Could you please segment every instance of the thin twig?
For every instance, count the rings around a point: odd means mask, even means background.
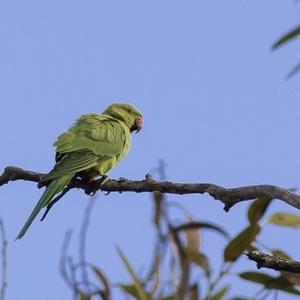
[[[2,259],[2,277],[0,293],[0,300],[4,300],[5,298],[5,294],[7,286],[7,243],[6,235],[3,221],[4,220],[0,219],[0,229],[1,235],[2,249],[1,253]]]
[[[79,256],[81,264],[81,270],[82,282],[87,290],[89,291],[90,289],[90,282],[88,276],[88,267],[86,259],[86,243],[87,235],[90,219],[91,212],[94,204],[95,203],[94,198],[96,197],[93,197],[92,201],[89,201],[86,207],[84,214],[84,216],[80,231],[79,240]]]
[[[75,277],[73,273],[73,264],[70,257],[67,256],[69,244],[70,245],[72,230],[68,230],[65,235],[63,243],[61,250],[61,254],[59,266],[60,268],[60,273],[66,283],[71,289],[72,290],[74,295],[74,299],[76,299],[77,295],[80,291],[77,287],[77,283]],[[67,266],[71,267],[70,268],[70,274],[68,273]]]

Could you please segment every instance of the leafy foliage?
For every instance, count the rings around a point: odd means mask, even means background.
[[[283,45],[293,40],[299,36],[300,34],[300,25],[297,26],[285,34],[281,36],[278,40],[276,40],[272,46],[273,51],[274,50]]]
[[[243,295],[236,297],[228,298],[229,290],[235,290],[230,284],[232,276],[231,269],[235,267],[239,259],[246,259],[245,252],[259,247],[258,237],[262,232],[264,228],[263,224],[270,223],[287,227],[299,227],[300,219],[298,215],[285,212],[277,212],[266,216],[271,200],[267,198],[258,198],[249,205],[247,213],[248,224],[243,230],[239,229],[235,237],[230,239],[228,234],[222,226],[198,219],[176,202],[176,206],[183,214],[181,221],[173,220],[169,208],[175,206],[161,193],[152,193],[153,205],[153,224],[156,234],[156,244],[154,248],[152,262],[149,269],[137,274],[131,264],[121,249],[117,247],[119,256],[130,276],[130,281],[111,285],[101,268],[94,264],[80,265],[80,267],[88,267],[94,274],[98,282],[92,285],[96,288],[91,289],[88,282],[84,285],[78,284],[79,280],[72,282],[71,278],[76,278],[76,266],[75,273],[68,276],[73,292],[78,295],[78,299],[93,300],[100,298],[104,300],[111,300],[111,287],[118,287],[127,299],[150,300],[179,300],[183,299],[194,300],[223,300],[227,299],[236,300],[245,300],[250,298]],[[256,284],[258,292],[265,291],[264,300],[274,291],[296,295],[300,295],[300,291],[295,286],[300,284],[300,274],[283,271],[274,271],[276,275],[254,270],[237,273],[236,278]],[[220,249],[220,256],[223,250],[223,262],[219,267],[208,253],[204,252],[203,247],[202,233],[207,230],[215,232],[224,242],[224,249]],[[287,259],[292,259],[281,249],[273,249],[268,249],[272,255]],[[251,299],[257,298],[255,293]]]
[[[271,199],[265,197],[261,197],[261,198],[256,199],[250,206],[248,210],[248,219],[251,224],[256,223],[262,218],[266,211],[268,207],[271,202]]]
[[[272,49],[275,50],[280,47],[293,40],[299,37],[300,33],[300,25],[298,25],[288,32],[284,34],[278,39],[276,40],[272,46]],[[287,79],[290,78],[300,71],[300,63],[297,63],[287,75],[286,77]]]
[[[273,214],[268,218],[268,222],[274,224],[284,226],[292,227],[296,227],[300,226],[300,216],[298,215],[286,212],[278,212]]]
[[[254,223],[255,224],[251,224],[247,227],[241,232],[232,240],[229,243],[226,247],[224,251],[224,261],[227,262],[232,262],[236,261],[245,250],[249,249],[250,246],[252,242],[253,242],[260,231],[260,227],[259,225]]]

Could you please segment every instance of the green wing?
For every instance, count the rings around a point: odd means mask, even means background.
[[[130,138],[130,134],[127,128],[113,118],[106,116],[94,114],[88,114],[80,117],[77,121],[67,132],[60,135],[54,145],[59,156],[59,160],[51,172],[44,177],[43,180],[50,180],[66,174],[76,173],[93,167],[105,160],[117,156],[122,152],[127,135],[127,130]]]
[[[56,151],[60,153],[68,153],[80,150],[90,150],[95,154],[110,157],[117,155],[121,150],[125,140],[130,134],[129,129],[119,121],[111,117],[105,115],[91,114],[87,114],[80,117],[72,127],[67,132],[60,135],[54,145],[56,147]]]
[[[130,139],[130,133],[128,129],[119,122],[110,117],[96,114],[89,114],[81,116],[78,120],[67,132],[60,135],[54,145],[60,158],[54,167],[42,180],[50,182],[25,224],[18,235],[17,240],[22,238],[41,209],[49,204],[53,198],[57,195],[66,187],[77,172],[89,169],[95,166],[109,158],[117,156],[124,151],[124,145],[129,134]]]

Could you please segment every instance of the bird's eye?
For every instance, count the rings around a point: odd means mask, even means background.
[[[132,111],[132,109],[128,108],[124,109],[129,113],[133,112]]]

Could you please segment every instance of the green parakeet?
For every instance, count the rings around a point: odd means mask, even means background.
[[[83,115],[64,133],[59,136],[53,145],[56,147],[56,163],[53,169],[41,179],[40,184],[46,185],[46,189],[23,227],[19,233],[16,239],[22,238],[41,209],[47,206],[55,196],[62,192],[65,187],[70,183],[71,179],[75,176],[91,180],[97,176],[103,176],[126,155],[130,147],[131,141],[131,137],[130,133],[140,131],[143,125],[143,120],[141,112],[131,104],[125,103],[115,103],[111,105],[101,114],[92,113]]]

